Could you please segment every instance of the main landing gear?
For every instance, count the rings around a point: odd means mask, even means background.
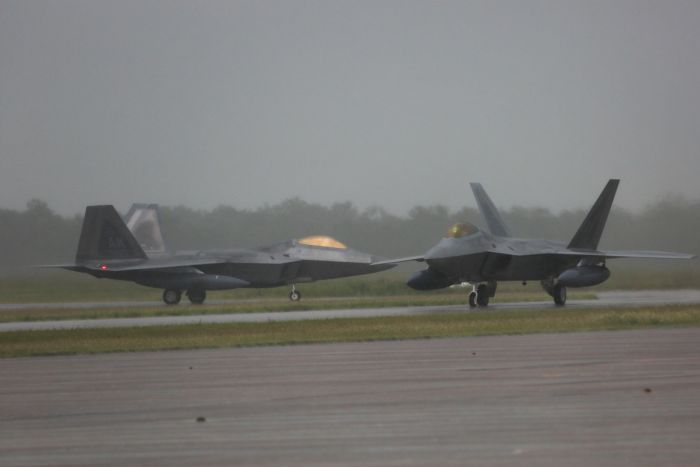
[[[289,294],[289,298],[290,300],[295,302],[300,300],[302,296],[300,292],[297,290],[296,289],[294,285],[292,285],[292,289],[290,293]]]
[[[496,286],[496,282],[490,282],[488,283],[483,283],[473,286],[473,288],[469,295],[468,300],[470,308],[483,307],[487,307],[491,297],[495,296]]]
[[[166,289],[163,293],[162,298],[166,305],[177,305],[181,300],[181,296],[182,294],[180,290],[170,289]]]
[[[541,284],[543,288],[553,299],[556,306],[564,306],[566,302],[567,298],[567,291],[566,286],[554,282],[554,280],[542,280]]]
[[[206,298],[206,291],[202,289],[193,289],[187,291],[187,295],[189,299],[192,304],[203,304]]]
[[[554,302],[556,306],[561,306],[565,305],[567,297],[567,292],[566,287],[560,284],[558,284],[553,287],[552,291],[552,295]]]
[[[162,296],[165,305],[176,305],[180,303],[182,296],[182,291],[175,289],[165,289]],[[202,289],[189,289],[186,293],[189,300],[192,304],[196,304],[198,305],[204,303],[206,296],[206,291]]]

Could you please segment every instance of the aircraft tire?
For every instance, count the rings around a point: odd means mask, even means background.
[[[489,302],[489,297],[487,287],[485,284],[482,284],[477,287],[477,291],[476,302],[479,307],[487,307]]]
[[[165,289],[162,296],[163,300],[166,305],[177,305],[181,300],[181,291],[174,289]]]
[[[553,287],[552,291],[552,295],[554,302],[556,306],[564,306],[567,298],[567,294],[566,287],[562,285],[558,284]]]
[[[295,302],[300,300],[302,296],[300,292],[297,290],[292,290],[289,295],[289,298],[290,300]]]
[[[475,291],[471,291],[468,297],[469,308],[476,308],[477,306],[477,294]]]
[[[187,295],[190,302],[197,305],[203,304],[206,298],[206,291],[204,290],[193,289],[187,291]]]

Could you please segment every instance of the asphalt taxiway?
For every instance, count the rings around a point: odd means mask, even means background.
[[[0,465],[584,465],[695,465],[700,457],[700,328],[460,338],[450,339],[96,355],[0,359]]]
[[[428,306],[373,308],[330,310],[296,311],[218,314],[196,314],[196,306],[191,307],[193,315],[148,317],[43,321],[33,321],[0,323],[0,332],[36,330],[127,327],[211,323],[287,321],[342,318],[360,318],[386,316],[403,316],[463,311],[468,312],[466,305],[451,305],[447,306]],[[599,292],[597,300],[571,300],[566,304],[566,309],[619,306],[664,305],[700,303],[700,290],[647,290],[645,291],[625,291]],[[555,307],[551,301],[537,301],[539,302],[493,303],[487,309],[502,310],[533,309],[550,309]]]

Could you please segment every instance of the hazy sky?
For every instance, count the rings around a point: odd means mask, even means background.
[[[351,201],[362,208],[378,204],[399,215],[417,204],[474,205],[468,181],[482,181],[498,206],[588,207],[609,177],[623,178],[617,204],[636,210],[670,192],[700,199],[700,5],[699,1],[402,1],[123,1],[0,1],[0,207],[20,209],[35,196],[65,215],[81,212],[86,204],[111,203],[124,210],[133,201],[208,208],[224,203],[248,209],[296,196],[315,202]]]

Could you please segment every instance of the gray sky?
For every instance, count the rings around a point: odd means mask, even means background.
[[[111,203],[124,210],[131,202],[155,202],[209,208],[222,204],[253,208],[295,196],[325,204],[349,200],[361,207],[380,205],[399,215],[414,205],[441,204],[454,208],[473,203],[468,181],[482,181],[498,206],[588,207],[609,177],[623,178],[617,204],[636,210],[670,192],[698,200],[700,191],[700,1],[686,1],[376,1],[48,1],[0,0],[0,207],[19,209],[36,196],[64,215],[81,212],[86,204]]]

